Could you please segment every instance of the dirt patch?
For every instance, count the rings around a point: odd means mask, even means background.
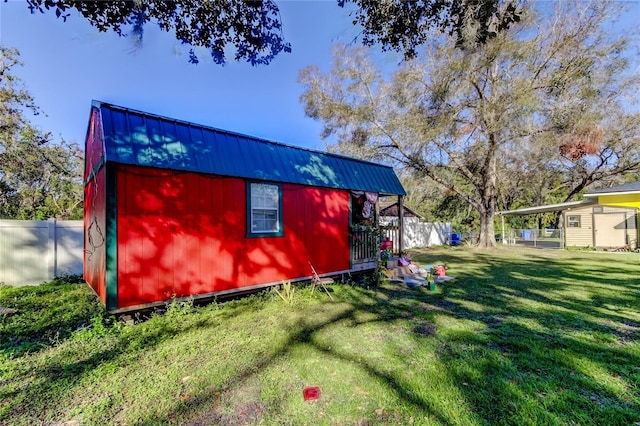
[[[634,322],[629,320],[623,320],[621,324],[617,325],[614,334],[621,340],[618,342],[619,346],[626,346],[630,342],[637,340],[640,333],[640,324]]]
[[[426,323],[425,324],[421,324],[416,326],[413,331],[423,337],[428,337],[433,336],[436,334],[437,330],[436,326],[434,324]]]
[[[249,425],[261,423],[265,406],[262,403],[253,401],[234,407],[227,407],[223,409],[219,407],[213,409],[186,423],[186,425],[193,426],[208,426],[213,425],[230,426]]]
[[[263,419],[263,414],[265,410],[265,405],[259,401],[260,390],[255,387],[245,387],[239,389],[231,390],[221,393],[210,410],[203,412],[185,424],[189,426],[207,426],[211,425],[230,426],[250,425],[262,423]]]
[[[402,318],[407,319],[413,318],[414,316],[413,312],[409,311],[402,311],[399,316]]]

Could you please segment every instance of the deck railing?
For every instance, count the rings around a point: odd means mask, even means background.
[[[379,235],[372,228],[364,227],[359,228],[353,227],[351,231],[351,241],[353,261],[356,262],[376,260],[379,253]]]

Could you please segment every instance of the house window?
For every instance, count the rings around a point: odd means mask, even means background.
[[[248,236],[252,237],[269,236],[279,236],[283,235],[282,220],[282,195],[281,186],[277,184],[270,184],[251,182],[247,184],[247,202],[248,206],[247,217]]]
[[[580,216],[578,215],[569,215],[567,219],[567,227],[570,228],[580,228]]]

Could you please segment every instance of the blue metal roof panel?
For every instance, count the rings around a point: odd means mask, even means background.
[[[190,171],[245,178],[335,188],[371,191],[386,194],[404,195],[405,191],[392,168],[377,164],[334,154],[287,145],[155,115],[94,101],[94,106],[100,108],[102,120],[107,160],[112,162],[169,169]]]
[[[206,147],[205,150],[199,152],[197,163],[199,170],[213,170],[214,167],[212,163],[218,158],[221,158],[221,154],[217,135],[213,132],[203,129],[203,140]],[[218,168],[221,170],[221,174],[228,175],[231,169],[226,170],[228,163],[222,161]]]

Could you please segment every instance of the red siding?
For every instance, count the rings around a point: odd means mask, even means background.
[[[246,238],[246,188],[244,179],[140,168],[119,165],[117,178],[118,268],[118,308],[195,294],[200,294],[301,277],[310,275],[309,260],[319,273],[349,270],[350,260],[348,237],[349,209],[349,195],[347,191],[283,184],[283,203],[284,237]]]
[[[105,280],[106,264],[106,245],[105,198],[106,190],[105,169],[103,166],[96,175],[85,185],[84,192],[84,246],[85,250],[84,255],[84,279],[89,284],[105,304],[106,302],[106,284]]]

